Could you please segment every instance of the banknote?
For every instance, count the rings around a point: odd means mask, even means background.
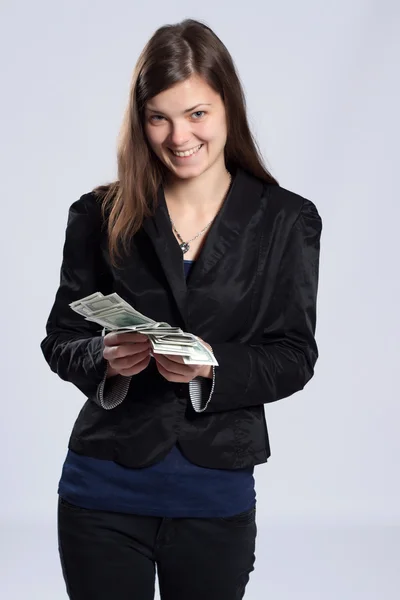
[[[91,295],[76,301],[73,302],[69,305],[72,307],[75,305],[80,304],[83,302],[87,302],[93,299],[97,299],[104,298],[104,296],[101,292],[97,292],[93,294],[91,294]]]
[[[195,364],[218,365],[216,359],[206,346],[204,346],[197,338],[192,345],[185,345],[171,344],[167,345],[163,344],[158,344],[151,341],[153,352],[154,354],[175,355],[181,356],[185,364]]]
[[[152,352],[156,354],[168,354],[181,356],[184,364],[219,365],[212,353],[194,334],[184,331],[178,327],[173,327],[165,322],[157,322],[138,311],[116,293],[109,294],[105,296],[99,291],[69,304],[70,308],[87,320],[95,323],[103,327],[103,332],[125,333],[130,332],[137,332],[148,336],[152,347]]]
[[[138,326],[148,325],[152,325],[152,323],[140,315],[128,310],[123,306],[105,311],[93,313],[85,317],[87,320],[95,322],[112,331],[122,328],[130,328],[134,329]]]
[[[183,355],[183,360],[185,364],[190,364],[197,365],[195,364],[211,365],[218,366],[218,363],[212,352],[197,338],[197,345],[195,348],[191,348],[188,354]]]

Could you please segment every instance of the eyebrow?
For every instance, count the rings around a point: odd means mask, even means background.
[[[188,113],[193,111],[200,106],[211,106],[211,104],[209,103],[200,103],[196,105],[185,110],[184,113]],[[163,114],[162,111],[157,110],[150,107],[147,107],[147,110],[154,112],[158,114]]]

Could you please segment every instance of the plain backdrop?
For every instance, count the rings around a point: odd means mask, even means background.
[[[399,133],[400,4],[396,0],[210,1],[192,4],[182,0],[139,2],[119,0],[0,1],[1,118],[1,310],[0,529],[0,596],[6,600],[21,598],[58,600],[66,597],[58,561],[55,525],[57,486],[71,428],[85,398],[73,385],[59,380],[44,361],[39,346],[58,284],[68,207],[85,192],[116,177],[116,143],[135,62],[146,41],[159,26],[189,17],[202,20],[211,26],[232,53],[246,93],[250,123],[268,166],[281,185],[315,202],[323,219],[317,333],[320,354],[314,377],[304,390],[289,398],[265,406],[272,452],[270,460],[255,469],[258,516],[257,559],[245,599],[395,599],[400,585],[399,378]]]

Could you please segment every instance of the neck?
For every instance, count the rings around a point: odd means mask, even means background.
[[[219,205],[223,199],[230,181],[230,175],[224,164],[216,168],[212,168],[196,177],[188,179],[175,179],[168,181],[164,188],[165,197],[168,205],[173,206],[182,210],[186,208],[191,209],[201,208],[207,210]]]

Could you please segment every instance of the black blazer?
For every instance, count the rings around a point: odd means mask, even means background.
[[[203,247],[186,282],[184,275],[182,252],[172,232],[162,188],[159,193],[155,215],[146,219],[143,226],[131,241],[130,253],[117,268],[111,267],[107,247],[107,235],[101,219],[100,205],[93,193],[85,194],[71,206],[67,225],[60,284],[46,327],[47,335],[40,346],[52,370],[62,378],[75,384],[87,397],[73,428],[68,447],[75,452],[94,457],[113,460],[127,467],[148,466],[162,459],[177,441],[184,455],[195,464],[211,468],[240,469],[265,462],[271,454],[263,405],[286,397],[302,389],[312,376],[318,353],[314,336],[315,328],[321,220],[314,203],[275,184],[267,184],[239,168],[234,176],[231,189],[207,236]],[[219,365],[215,370],[215,389],[205,412],[195,412],[189,399],[188,384],[169,383],[158,372],[153,359],[145,370],[132,378],[126,399],[113,410],[104,410],[96,400],[96,392],[105,372],[106,362],[102,355],[103,341],[99,327],[73,312],[67,304],[97,291],[107,294],[115,291],[141,312],[158,321],[163,321],[198,335],[211,345]]]

